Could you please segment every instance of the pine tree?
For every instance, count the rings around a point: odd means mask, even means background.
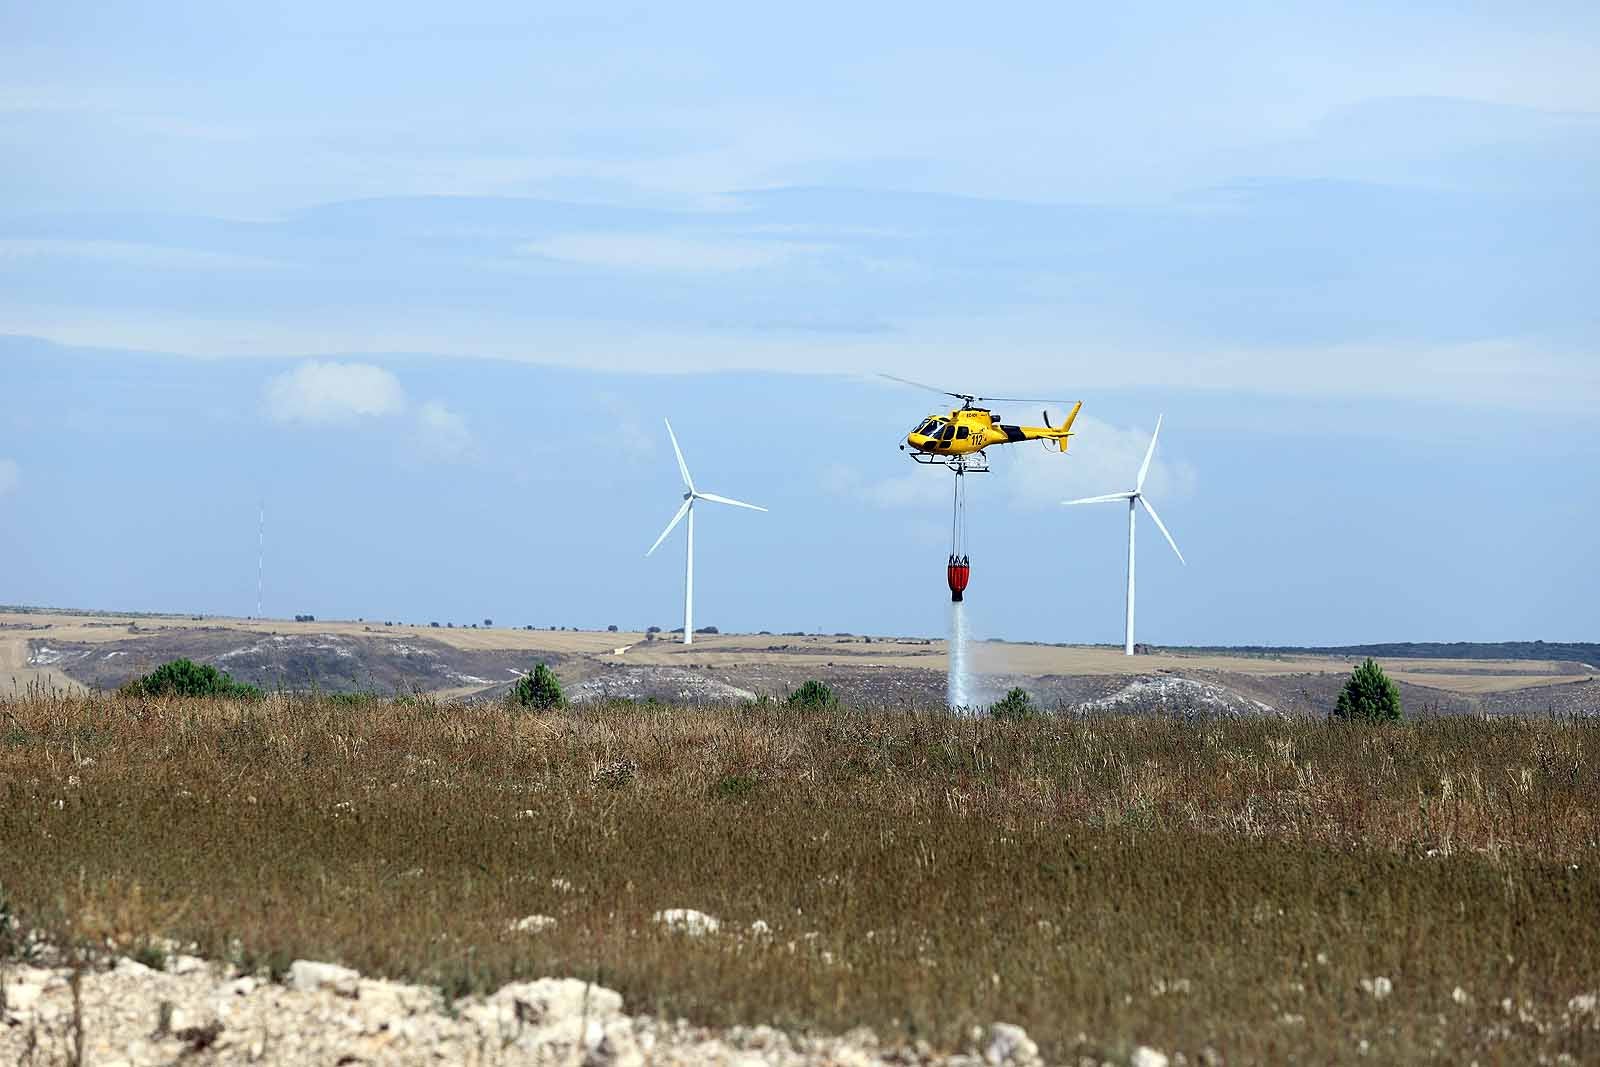
[[[1398,721],[1403,717],[1402,701],[1398,687],[1371,657],[1355,669],[1338,697],[1334,713],[1334,717],[1375,722]]]
[[[512,699],[519,706],[547,710],[560,706],[565,701],[558,678],[548,666],[541,662],[537,664],[532,672],[519,678],[512,692]]]

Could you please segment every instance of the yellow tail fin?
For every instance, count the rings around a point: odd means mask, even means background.
[[[1063,454],[1068,451],[1071,429],[1082,407],[1082,402],[1078,401],[1073,407],[1058,430],[1059,436],[1056,438],[1059,450]]]

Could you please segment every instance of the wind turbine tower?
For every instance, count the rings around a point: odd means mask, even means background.
[[[1142,464],[1137,475],[1135,487],[1132,491],[1115,493],[1063,502],[1066,506],[1126,501],[1128,508],[1128,545],[1125,635],[1125,654],[1131,657],[1134,653],[1135,593],[1135,537],[1137,508],[1142,505],[1162,533],[1181,563],[1186,563],[1172,536],[1153,507],[1143,493],[1143,487],[1151,465],[1163,417],[1158,416],[1158,422]]]
[[[669,421],[664,419],[685,489],[680,508],[645,555],[649,557],[679,523],[687,517],[683,644],[688,645],[693,643],[694,520],[694,503],[701,500],[764,512],[768,509],[715,494],[697,491]]]
[[[258,574],[257,601],[255,619],[262,619],[264,556],[264,501],[260,506],[258,522]]]

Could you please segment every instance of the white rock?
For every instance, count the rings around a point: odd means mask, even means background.
[[[1385,976],[1377,976],[1372,978],[1364,978],[1360,980],[1360,987],[1375,999],[1382,1000],[1390,996],[1394,990],[1391,980]]]
[[[602,1030],[598,1041],[592,1043],[586,1042],[587,1047],[583,1067],[641,1067],[646,1061],[629,1025],[623,1021],[617,1021]]]
[[[328,990],[340,995],[353,997],[357,995],[360,975],[352,969],[329,963],[305,960],[296,960],[290,966],[287,984],[291,989],[303,992],[314,992],[320,990]]]
[[[206,970],[206,962],[198,957],[181,953],[168,956],[165,965],[165,969],[168,973],[178,975],[186,975]]]
[[[118,959],[113,970],[115,974],[121,977],[142,978],[156,973],[153,969],[130,958],[123,957]]]
[[[1037,1063],[1039,1054],[1037,1046],[1022,1027],[1012,1024],[997,1022],[988,1029],[988,1041],[983,1054],[984,1063],[992,1065]]]
[[[512,933],[538,933],[558,926],[558,920],[551,916],[539,914],[533,914],[514,921],[509,928]]]
[[[247,996],[255,991],[259,983],[255,976],[245,975],[227,983],[223,988],[225,993],[238,996]]]
[[[21,973],[5,976],[4,999],[8,1013],[19,1017],[32,1011],[43,992],[43,981],[36,982],[28,980]]]
[[[1587,1014],[1595,1012],[1597,1005],[1600,1001],[1594,993],[1576,995],[1568,1001],[1568,1011],[1574,1014]]]
[[[517,1018],[537,1025],[565,1018],[597,1020],[610,1019],[621,1014],[622,995],[612,990],[576,979],[541,978],[535,981],[508,984],[489,997],[489,1004],[513,1006]]]
[[[1471,1002],[1471,995],[1463,988],[1457,985],[1452,992],[1452,1000],[1459,1005],[1465,1005]]]
[[[769,925],[763,919],[757,919],[750,924],[749,931],[753,936],[762,937],[770,935],[771,930]]]
[[[171,1011],[168,1021],[168,1029],[170,1033],[176,1034],[186,1030],[196,1029],[205,1025],[207,1020],[203,1020],[201,1015],[192,1010],[181,1007],[174,1007]]]
[[[1168,1067],[1169,1059],[1166,1054],[1148,1046],[1139,1046],[1134,1052],[1130,1060],[1131,1067]]]
[[[712,916],[693,909],[668,909],[653,913],[653,921],[690,936],[702,936],[716,933],[720,928],[720,920]]]

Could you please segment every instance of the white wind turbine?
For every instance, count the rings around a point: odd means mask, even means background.
[[[702,500],[765,512],[769,509],[710,493],[696,490],[669,420],[664,419],[685,488],[682,505],[658,538],[645,555],[650,556],[686,515],[688,519],[686,557],[683,644],[692,644],[693,630],[694,519],[693,507],[696,500]]]
[[[1143,506],[1167,540],[1181,563],[1186,563],[1172,536],[1149,501],[1143,495],[1142,488],[1151,465],[1163,417],[1158,416],[1157,425],[1148,449],[1138,473],[1134,490],[1063,502],[1066,505],[1076,505],[1127,501],[1129,513],[1126,611],[1125,654],[1131,656],[1134,652],[1135,585],[1135,515],[1137,506]]]

